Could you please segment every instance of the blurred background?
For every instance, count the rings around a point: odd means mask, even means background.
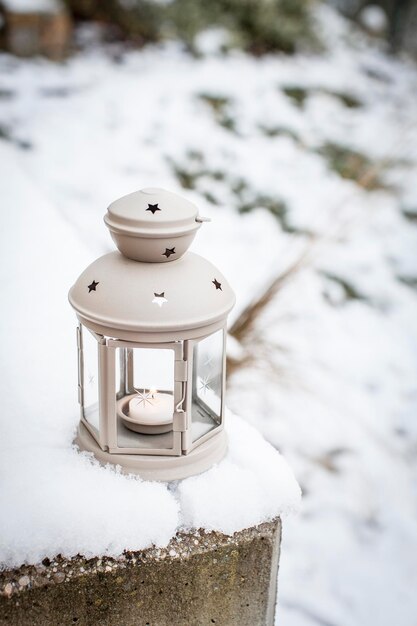
[[[1,4],[0,61],[0,138],[2,217],[2,287],[4,310],[11,310],[5,334],[7,359],[25,360],[25,346],[12,343],[23,327],[32,331],[32,343],[41,331],[43,350],[55,350],[59,336],[74,338],[66,291],[88,262],[114,248],[101,219],[109,202],[138,188],[159,186],[187,195],[213,222],[201,229],[193,247],[219,266],[236,289],[238,299],[229,330],[228,405],[249,421],[290,461],[304,494],[301,514],[285,521],[279,582],[278,623],[284,626],[411,626],[417,625],[417,1],[387,0],[371,4],[364,0],[144,0],[3,0]],[[74,360],[73,345],[60,346],[60,360]],[[54,376],[56,356],[47,359],[43,375]],[[25,383],[30,403],[38,400],[30,380]],[[76,387],[75,381],[60,380],[63,389]],[[5,258],[13,268],[12,276],[4,268]],[[74,428],[78,409],[74,399]]]

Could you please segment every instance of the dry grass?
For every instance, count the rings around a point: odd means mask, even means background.
[[[269,350],[264,350],[265,346],[256,332],[256,323],[262,313],[285,284],[297,273],[303,268],[310,254],[311,247],[309,244],[306,249],[293,264],[290,265],[287,269],[274,279],[264,292],[261,297],[251,303],[244,309],[239,317],[230,328],[229,333],[238,341],[243,345],[251,343],[256,334],[257,337],[256,343],[258,348],[256,357],[259,358],[261,351],[265,360],[269,360],[268,358]],[[227,367],[227,372],[230,377],[236,370],[247,366],[252,363],[255,357],[252,349],[243,359],[236,361],[228,358]]]

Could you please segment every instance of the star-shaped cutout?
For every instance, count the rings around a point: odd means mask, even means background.
[[[174,247],[170,249],[168,248],[166,248],[164,253],[162,253],[163,256],[167,256],[165,257],[168,258],[172,255],[175,254],[175,247]]]
[[[156,293],[154,291],[154,298],[152,301],[152,303],[158,304],[159,307],[162,307],[163,304],[169,301],[166,299],[164,293],[166,292]]]
[[[222,290],[221,284],[216,278],[211,282],[215,285],[217,291],[218,290]]]
[[[154,204],[148,204],[148,209],[147,207],[146,211],[151,211],[153,215],[157,211],[161,211],[161,210],[158,205],[158,203]]]
[[[96,291],[97,285],[100,283],[94,280],[93,281],[88,287],[89,293],[91,293],[91,291]]]

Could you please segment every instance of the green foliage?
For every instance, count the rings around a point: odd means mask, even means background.
[[[375,169],[375,164],[366,155],[339,144],[328,142],[321,147],[318,151],[326,160],[329,167],[343,178],[355,181],[359,185],[371,190],[381,188],[385,186],[380,178],[375,175],[370,178],[369,173]]]
[[[351,282],[334,274],[330,272],[322,272],[325,277],[329,280],[333,282],[338,284],[341,288],[343,293],[343,298],[344,302],[353,300],[360,301],[366,301],[366,297],[360,292],[356,288]]]
[[[296,131],[288,127],[276,125],[270,125],[260,124],[259,129],[264,135],[271,138],[278,137],[287,137],[292,139],[295,143],[300,143],[300,138]]]
[[[283,231],[291,233],[297,232],[297,229],[292,226],[288,220],[288,207],[282,198],[271,196],[267,194],[260,194],[253,191],[247,184],[245,180],[241,179],[237,179],[232,183],[231,187],[236,199],[236,207],[239,212],[243,214],[258,208],[263,208],[268,210],[279,222]]]
[[[128,38],[142,44],[149,42],[154,42],[160,40],[161,18],[161,6],[151,0],[134,0],[130,1],[118,0],[64,0],[75,19],[100,21],[111,26],[111,35]]]
[[[404,284],[412,289],[417,290],[417,277],[401,275],[397,276],[397,278]]]
[[[280,87],[284,93],[298,108],[303,109],[309,96],[316,94],[323,94],[335,98],[348,108],[358,108],[362,106],[362,102],[355,96],[347,92],[332,91],[321,87],[316,87],[308,88],[295,85],[285,85],[287,86]]]
[[[243,214],[259,208],[263,208],[271,212],[280,224],[283,231],[291,233],[300,232],[288,221],[288,208],[283,199],[266,194],[260,194],[255,191],[241,178],[237,178],[220,170],[211,169],[205,165],[203,154],[192,151],[188,155],[187,165],[182,165],[170,160],[171,167],[179,182],[184,189],[197,189],[210,202],[215,205],[221,204],[215,194],[207,190],[206,184],[200,189],[200,181],[221,181],[232,192],[233,204],[237,211]]]
[[[202,100],[210,106],[216,114],[223,114],[225,109],[230,103],[230,99],[227,97],[213,94],[205,93],[201,93],[199,96],[201,100]]]
[[[403,209],[402,212],[405,218],[410,221],[413,222],[417,223],[417,209],[413,210],[414,209]]]
[[[362,106],[362,102],[357,98],[351,94],[349,94],[345,92],[326,92],[330,95],[332,95],[338,98],[346,107],[351,108],[358,108]]]
[[[246,213],[258,208],[264,208],[271,212],[276,217],[280,223],[282,228],[285,232],[297,232],[287,221],[287,207],[284,201],[280,199],[265,195],[254,196],[253,200],[243,202],[237,206],[240,213]]]
[[[282,90],[288,98],[290,98],[295,105],[299,108],[303,108],[309,93],[307,89],[303,87],[291,86],[283,86]]]
[[[314,34],[309,7],[311,0],[209,0],[176,0],[166,3],[149,0],[86,0],[65,0],[76,18],[105,20],[118,28],[124,36],[145,42],[158,40],[168,37],[180,38],[191,50],[195,50],[194,42],[197,34],[210,27],[223,27],[230,33],[232,45],[242,48],[255,54],[262,54],[276,51],[293,52],[300,46],[317,45],[317,39]]]
[[[195,12],[198,16],[195,22],[194,36],[201,30],[210,26],[221,26],[230,31],[237,45],[256,54],[261,54],[275,51],[294,52],[299,44],[305,42],[311,43],[315,40],[312,31],[308,0],[213,0],[209,2],[195,1]],[[191,0],[174,0],[173,4],[182,13],[184,9]]]
[[[199,95],[199,98],[210,107],[217,123],[227,130],[236,133],[236,122],[230,110],[231,106],[231,100],[227,97],[204,93]]]

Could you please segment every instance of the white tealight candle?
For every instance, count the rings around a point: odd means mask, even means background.
[[[174,409],[174,399],[172,394],[151,390],[148,392],[142,392],[130,399],[128,414],[131,419],[145,425],[160,425],[172,422]]]

